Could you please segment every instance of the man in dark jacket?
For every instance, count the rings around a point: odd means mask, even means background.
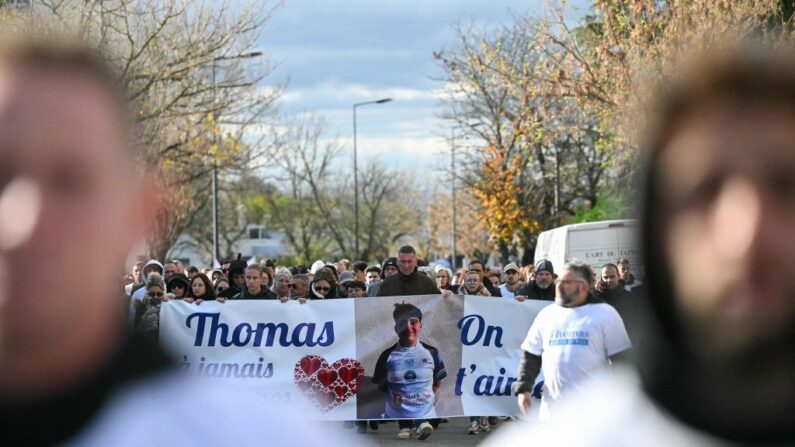
[[[417,271],[417,266],[418,260],[414,248],[410,246],[402,246],[398,252],[398,273],[385,279],[381,283],[377,296],[427,295],[440,293],[434,281],[429,278],[428,276]]]
[[[625,290],[623,282],[620,278],[618,268],[615,264],[609,263],[603,265],[600,271],[600,277],[595,286],[596,296],[602,299],[610,304],[615,306],[617,302],[622,302],[627,299],[630,299],[631,293]]]
[[[522,301],[529,299],[551,301],[555,301],[554,270],[552,262],[545,259],[537,261],[534,267],[535,279],[518,290],[515,297],[516,301]]]
[[[624,287],[626,291],[630,292],[633,289],[641,286],[644,284],[636,277],[631,273],[631,269],[630,260],[627,258],[623,258],[618,261],[617,265],[619,270],[619,275]]]
[[[231,298],[237,300],[262,299],[278,299],[277,295],[269,289],[263,286],[262,279],[263,268],[255,264],[246,267],[244,271],[245,286],[241,292]]]

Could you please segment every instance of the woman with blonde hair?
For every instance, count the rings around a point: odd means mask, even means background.
[[[449,290],[453,293],[458,293],[460,286],[452,283],[452,272],[448,269],[441,265],[437,265],[434,270],[435,270],[435,277],[438,288],[439,287],[440,291]]]

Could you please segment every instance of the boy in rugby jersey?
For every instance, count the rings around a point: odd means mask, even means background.
[[[393,318],[395,322],[395,329],[399,342],[382,352],[376,364],[373,381],[386,395],[385,418],[409,418],[418,420],[398,420],[400,429],[398,435],[402,440],[412,437],[411,426],[416,425],[417,438],[421,440],[431,435],[433,429],[427,419],[436,417],[434,406],[436,390],[447,375],[441,354],[436,348],[420,341],[422,326],[422,313],[418,307],[405,303],[394,304]]]

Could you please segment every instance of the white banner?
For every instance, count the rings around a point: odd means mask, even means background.
[[[511,299],[464,296],[445,297],[424,296],[315,300],[302,305],[294,301],[286,303],[267,300],[208,302],[198,305],[171,300],[161,306],[160,339],[162,345],[181,359],[185,370],[209,378],[244,387],[273,404],[301,412],[302,418],[332,420],[423,418],[473,415],[482,416],[516,415],[518,410],[511,386],[515,380],[521,352],[519,347],[538,311],[550,303],[530,300],[521,303]]]

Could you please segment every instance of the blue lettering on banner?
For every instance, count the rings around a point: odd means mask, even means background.
[[[300,347],[304,346],[311,347],[318,346],[327,347],[334,343],[334,327],[332,321],[324,322],[318,335],[316,335],[318,323],[300,323],[291,330],[286,323],[259,322],[254,325],[247,323],[241,323],[235,326],[231,332],[228,324],[219,322],[220,312],[213,313],[197,312],[189,315],[185,322],[187,328],[191,329],[195,319],[196,331],[194,346],[216,346],[216,342],[223,347],[237,346],[270,347],[277,343],[283,347]]]
[[[251,379],[258,378],[271,378],[273,375],[273,362],[265,363],[265,358],[259,357],[257,362],[240,363],[228,362],[207,362],[206,357],[201,357],[198,366],[198,373],[203,376],[213,378],[247,378]],[[183,369],[190,369],[190,364],[187,355],[183,355]]]
[[[513,385],[518,379],[514,377],[506,376],[506,368],[500,368],[497,376],[485,374],[478,376],[475,380],[473,388],[473,393],[477,396],[509,396],[513,394]],[[463,393],[462,388],[464,378],[468,375],[474,373],[477,368],[476,364],[471,364],[469,368],[469,373],[466,372],[466,368],[460,368],[456,375],[455,394],[460,397]]]
[[[480,315],[474,314],[465,316],[459,320],[457,326],[461,331],[461,342],[466,346],[470,346],[482,342],[484,346],[489,346],[493,338],[495,347],[503,347],[501,340],[503,332],[503,327],[487,325],[484,318]]]

